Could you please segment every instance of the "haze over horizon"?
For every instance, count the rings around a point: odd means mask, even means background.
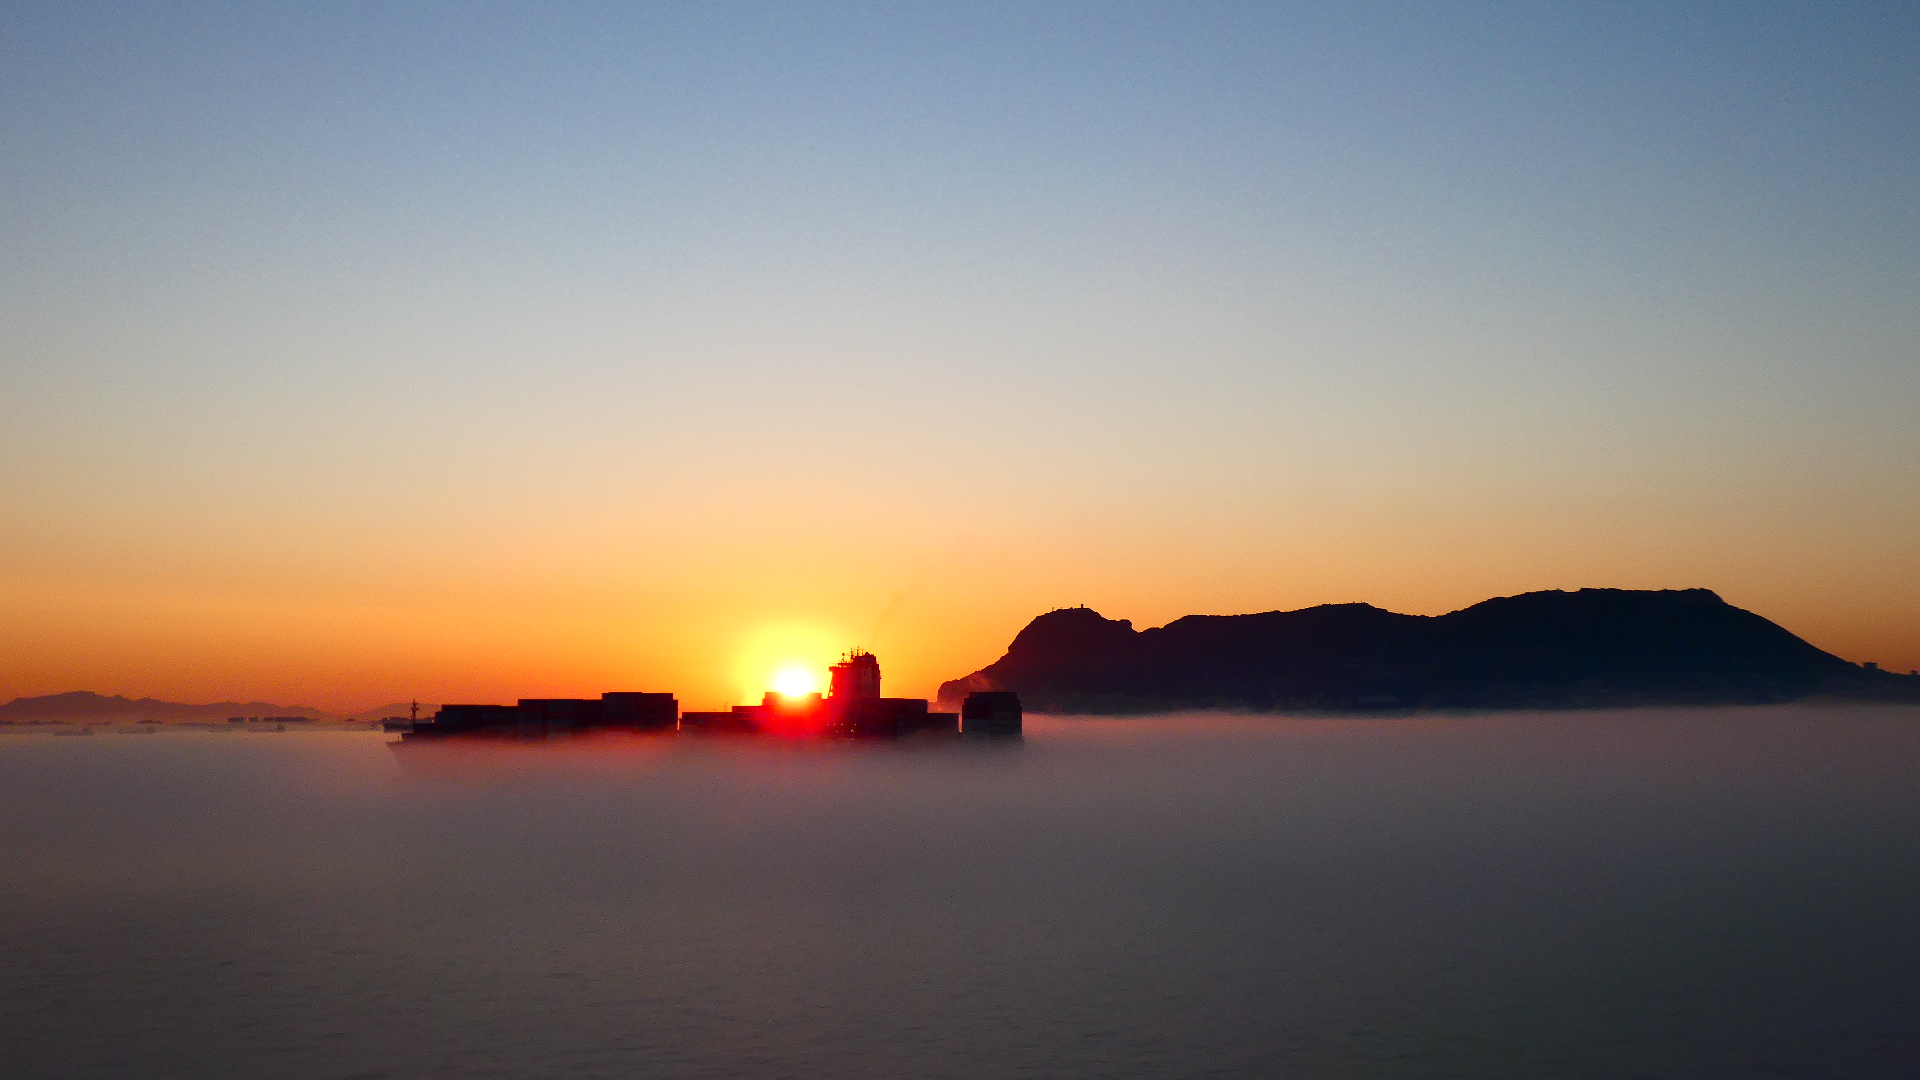
[[[657,688],[698,709],[757,696],[777,666],[873,648],[893,693],[919,695],[993,660],[1033,615],[1080,603],[1146,628],[1178,618],[1358,601],[1419,615],[1536,589],[1706,587],[1846,660],[1920,668],[1920,69],[1920,11],[1899,4],[1243,5],[698,6],[18,5],[0,13],[0,500],[11,510],[0,538],[0,700],[81,689],[178,701],[267,700],[349,712],[393,700],[461,701]]]

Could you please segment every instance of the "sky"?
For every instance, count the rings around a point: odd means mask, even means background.
[[[992,661],[1033,615],[1079,603],[1136,623],[1357,601],[1423,615],[1534,589],[1705,587],[1852,661],[1920,668],[1920,7],[1899,3],[425,4],[5,4],[0,22],[0,699],[81,689],[183,700],[266,700],[331,708],[670,689],[691,709],[756,698],[779,666],[872,648],[893,694],[920,695]]]

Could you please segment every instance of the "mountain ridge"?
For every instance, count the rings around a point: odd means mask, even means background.
[[[264,716],[297,716],[319,720],[341,719],[336,715],[310,706],[277,704],[268,702],[222,702],[191,704],[148,698],[131,699],[121,695],[106,696],[90,691],[72,691],[58,694],[17,698],[0,706],[0,723],[14,723],[56,719],[123,720],[222,720],[235,715]]]
[[[1555,708],[1646,705],[1758,704],[1827,696],[1920,701],[1920,679],[1858,666],[1823,651],[1758,615],[1730,605],[1710,590],[1583,589],[1575,592],[1547,591],[1493,598],[1441,616],[1404,615],[1359,602],[1239,615],[1188,615],[1147,631],[1083,607],[1057,609],[1032,619],[995,663],[941,686],[939,700],[951,703],[976,690],[1014,690],[1030,709],[1059,712],[1133,713],[1202,708],[1368,711],[1446,708]]]

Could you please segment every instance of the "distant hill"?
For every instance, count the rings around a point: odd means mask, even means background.
[[[131,699],[119,695],[108,697],[85,690],[45,696],[18,698],[0,707],[0,724],[53,720],[82,720],[100,722],[149,719],[167,721],[224,720],[231,716],[297,716],[315,719],[338,719],[334,715],[308,706],[292,706],[263,702],[220,702],[198,705],[163,701],[151,698]]]
[[[1551,708],[1668,704],[1738,704],[1780,702],[1815,696],[1920,701],[1920,678],[1862,668],[1816,648],[1762,617],[1727,604],[1710,590],[1644,591],[1585,589],[1495,598],[1443,616],[1406,616],[1360,603],[1232,616],[1189,616],[1145,632],[1086,608],[1059,609],[1037,617],[1018,634],[1000,661],[942,685],[939,699],[952,704],[974,690],[1015,690],[1029,709],[1054,712],[1125,713],[1205,708],[1361,711],[1443,708]]]

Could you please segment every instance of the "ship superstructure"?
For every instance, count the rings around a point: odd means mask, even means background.
[[[842,738],[895,738],[912,735],[959,734],[959,714],[930,711],[927,699],[881,697],[881,672],[877,658],[870,652],[854,649],[830,668],[828,694],[785,695],[769,691],[760,704],[735,706],[724,712],[688,712],[681,716],[681,730],[709,730]]]

